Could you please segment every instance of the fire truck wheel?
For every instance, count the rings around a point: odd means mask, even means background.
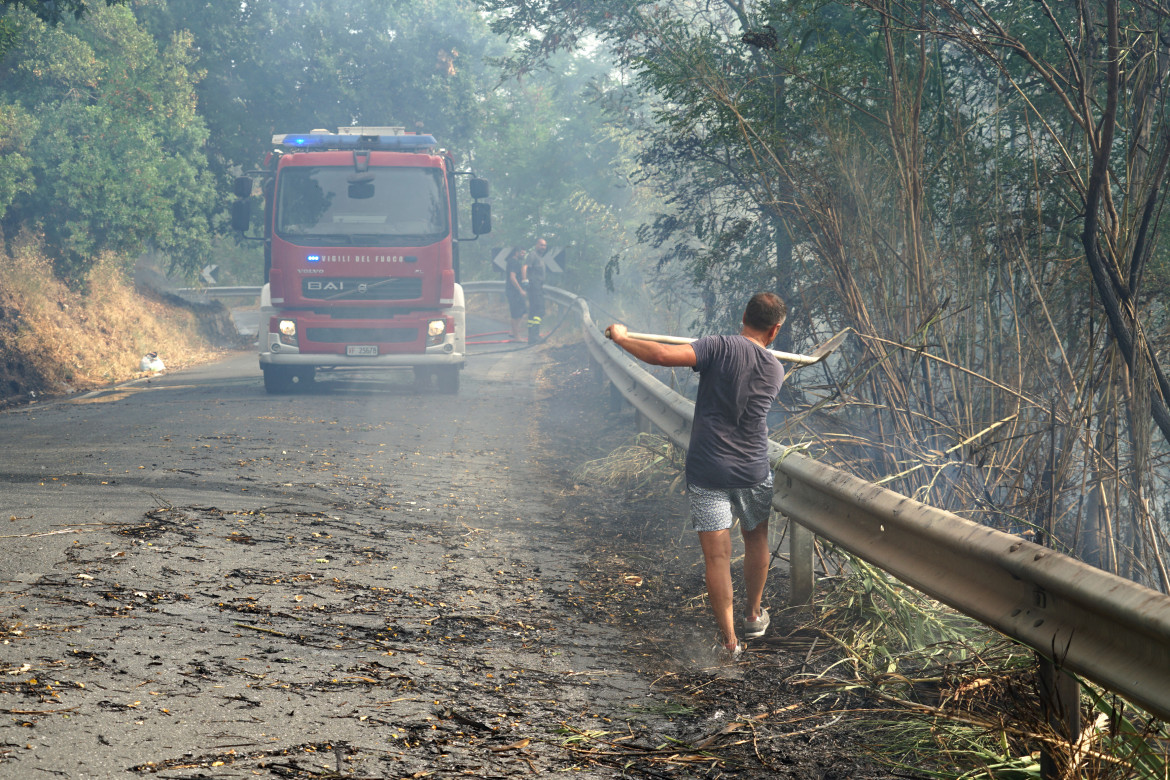
[[[311,375],[305,376],[288,367],[274,366],[262,366],[265,390],[270,394],[280,394],[292,392],[299,385],[306,384],[312,379]]]
[[[437,388],[439,392],[447,394],[458,394],[460,383],[460,371],[458,366],[444,366],[435,370],[437,383]]]

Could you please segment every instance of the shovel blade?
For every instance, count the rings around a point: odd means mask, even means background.
[[[852,329],[847,327],[814,349],[809,356],[813,361],[810,365],[821,361],[839,347],[844,341]]]

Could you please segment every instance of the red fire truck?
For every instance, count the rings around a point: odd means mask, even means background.
[[[435,383],[439,392],[456,393],[465,359],[465,305],[459,275],[459,242],[473,239],[492,230],[487,182],[468,171],[456,171],[451,154],[439,148],[432,135],[409,133],[394,127],[353,127],[276,136],[262,169],[236,179],[232,225],[244,233],[251,223],[250,197],[259,174],[264,203],[265,282],[262,288],[259,361],[268,393],[288,392],[300,383],[311,382],[317,369],[411,367],[422,388]],[[459,236],[456,178],[469,177],[471,237]]]

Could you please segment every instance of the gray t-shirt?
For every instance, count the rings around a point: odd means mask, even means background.
[[[710,489],[723,489],[747,487],[763,483],[769,471],[767,414],[778,393],[784,377],[783,369],[774,355],[745,336],[706,336],[692,343],[696,356],[694,370],[700,374],[694,419],[686,462],[687,483]]]

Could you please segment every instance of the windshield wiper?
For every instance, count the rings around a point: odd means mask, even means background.
[[[282,238],[297,245],[308,246],[326,245],[335,246],[346,246],[351,239],[351,235],[336,233],[331,234],[319,233],[292,233],[286,232],[280,234]]]

